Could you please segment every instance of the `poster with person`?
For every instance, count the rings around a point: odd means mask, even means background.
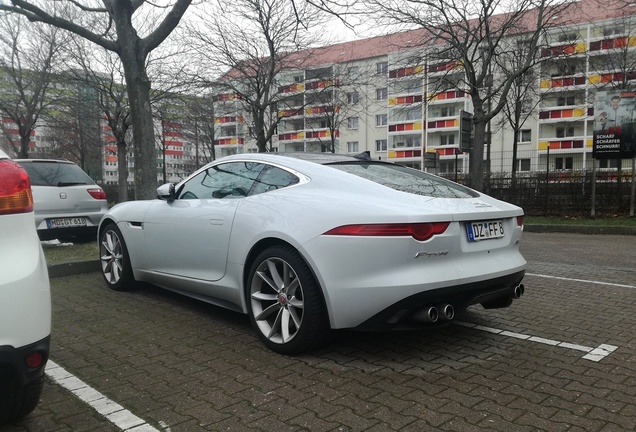
[[[595,93],[593,101],[594,111],[593,157],[597,159],[607,159],[630,158],[636,156],[636,93],[632,92],[605,91]]]

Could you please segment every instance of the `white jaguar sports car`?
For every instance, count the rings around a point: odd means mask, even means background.
[[[332,329],[380,330],[414,328],[448,323],[474,303],[487,308],[507,307],[524,293],[523,280],[526,262],[518,250],[523,228],[523,211],[518,207],[495,199],[442,178],[405,167],[360,156],[303,153],[285,154],[239,154],[213,161],[178,184],[159,186],[157,200],[124,202],[113,207],[103,218],[99,227],[101,269],[106,282],[113,290],[128,290],[143,281],[248,315],[264,345],[279,353],[292,354],[308,350],[327,341]]]

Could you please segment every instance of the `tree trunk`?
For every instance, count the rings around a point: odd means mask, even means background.
[[[136,55],[133,51],[124,49],[122,56],[122,61],[126,78],[132,123],[133,141],[133,147],[135,158],[134,178],[135,182],[135,199],[152,199],[156,196],[157,180],[156,157],[154,138],[154,125],[150,97],[150,82],[145,69],[144,61],[140,54]],[[135,42],[129,41],[127,45],[131,45]]]
[[[127,146],[126,142],[117,142],[118,170],[118,188],[119,202],[123,202],[128,201],[128,186],[127,181],[128,177],[127,158]]]
[[[484,154],[484,146],[486,134],[486,122],[483,121],[483,116],[475,117],[474,128],[474,137],[471,150],[469,156],[469,173],[470,187],[478,191],[483,191],[484,183],[483,179],[484,173],[484,162],[483,158]]]

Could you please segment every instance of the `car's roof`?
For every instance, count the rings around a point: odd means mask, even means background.
[[[362,153],[354,155],[337,154],[333,153],[299,152],[291,152],[289,153],[271,153],[277,155],[309,161],[321,164],[324,164],[338,162],[352,162],[362,160],[371,160],[370,156],[366,153]]]
[[[73,162],[63,159],[15,159],[15,161],[21,163],[25,162],[30,163],[30,162],[45,163],[43,162],[52,163],[58,163],[73,164]]]
[[[272,162],[273,163],[278,162],[283,163],[283,158],[300,161],[309,162],[321,165],[332,163],[347,162],[371,161],[370,157],[367,153],[363,153],[352,155],[329,153],[305,152],[295,152],[283,153],[274,152],[270,153],[249,153],[237,154],[225,157],[212,162],[211,164],[218,162],[236,160],[255,160]],[[373,161],[383,163],[385,161]]]

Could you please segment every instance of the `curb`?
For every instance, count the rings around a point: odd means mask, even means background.
[[[614,235],[636,235],[636,227],[603,226],[575,225],[559,225],[537,224],[532,224],[530,225],[524,225],[524,231],[538,233],[574,233],[592,235],[599,235],[603,234]]]
[[[48,270],[49,278],[54,278],[59,277],[70,276],[85,273],[89,273],[101,271],[100,262],[99,260],[91,260],[87,261],[72,262],[61,264],[55,264],[47,266]]]

